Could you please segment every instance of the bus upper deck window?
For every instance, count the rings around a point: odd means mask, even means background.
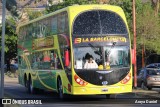
[[[97,10],[98,11],[93,10],[95,11],[89,11],[81,13],[76,19],[73,26],[73,34],[127,34],[127,29],[125,24],[122,18],[117,14],[113,12],[109,11]]]

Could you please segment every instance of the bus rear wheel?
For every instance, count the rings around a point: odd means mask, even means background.
[[[28,87],[28,92],[31,94],[35,94],[37,90],[37,89],[33,87],[32,80],[30,77],[28,81],[27,84],[28,82],[27,89]]]
[[[62,82],[60,78],[58,78],[57,83],[58,87],[57,85],[58,90],[58,94],[60,99],[64,99],[64,97],[65,97],[63,93],[63,89]]]

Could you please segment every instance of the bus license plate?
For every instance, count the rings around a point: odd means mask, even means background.
[[[109,90],[106,88],[101,89],[102,92],[107,92]]]

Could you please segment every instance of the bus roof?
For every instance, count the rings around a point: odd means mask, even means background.
[[[99,9],[112,10],[116,10],[114,11],[118,10],[122,10],[121,7],[112,5],[104,4],[91,4],[89,5],[75,5],[69,6],[53,12],[40,17],[32,20],[25,23],[21,24],[18,25],[17,29],[18,31],[20,27],[27,25],[32,23],[43,19],[59,13],[70,10],[70,11],[74,10],[78,10],[77,9],[82,11],[85,10],[89,10],[93,9],[94,10]]]

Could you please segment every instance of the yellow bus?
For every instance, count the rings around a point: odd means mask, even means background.
[[[111,94],[124,93],[132,91],[132,80],[131,47],[129,30],[127,24],[124,12],[121,8],[117,6],[107,5],[73,5],[75,6],[70,6],[33,20],[26,23],[21,24],[18,28],[18,59],[19,67],[18,72],[19,76],[19,83],[23,85],[27,88],[28,92],[34,94],[38,89],[56,91],[61,99],[63,99],[65,94],[78,95],[93,95],[104,94],[108,99]]]

